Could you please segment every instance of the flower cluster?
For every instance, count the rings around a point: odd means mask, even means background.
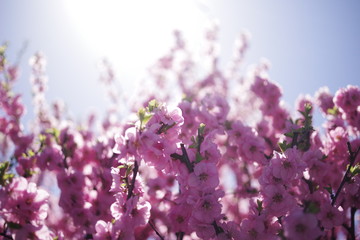
[[[109,63],[105,60],[101,82],[107,86],[111,104],[99,128],[95,128],[96,119],[93,114],[80,123],[73,122],[59,102],[48,105],[45,96],[47,78],[45,57],[39,52],[30,60],[32,90],[36,117],[28,130],[23,127],[22,117],[25,111],[20,94],[14,94],[14,84],[19,74],[18,67],[7,61],[6,44],[0,48],[0,239],[175,239],[179,240],[200,239],[334,239],[344,237],[356,240],[359,236],[357,215],[360,204],[360,87],[350,86],[339,89],[333,96],[328,88],[322,87],[313,97],[309,95],[299,97],[296,104],[297,113],[293,114],[283,106],[281,88],[269,78],[269,64],[262,62],[244,75],[240,70],[248,45],[248,36],[242,33],[236,43],[235,52],[228,69],[221,69],[218,62],[217,25],[206,31],[205,49],[202,64],[197,63],[180,32],[175,32],[175,43],[173,48],[150,68],[150,82],[145,81],[135,102],[120,96],[116,90],[116,76]],[[325,120],[322,129],[315,129],[312,123],[312,115],[319,108]],[[121,104],[124,99],[126,106]]]

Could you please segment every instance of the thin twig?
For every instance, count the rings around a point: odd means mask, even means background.
[[[350,230],[351,239],[354,240],[355,240],[355,214],[357,210],[355,207],[352,207],[351,210],[351,225],[349,230]]]
[[[183,240],[183,238],[185,235],[185,233],[183,232],[177,232],[176,235],[177,239],[176,237],[176,240]]]
[[[158,237],[162,240],[164,240],[164,238],[158,231],[155,226],[152,222],[152,220],[148,220],[150,221],[148,222],[151,227],[155,232]]]
[[[181,144],[182,153],[184,153],[181,155],[177,153],[174,153],[169,156],[173,158],[179,160],[183,163],[185,164],[188,169],[190,173],[194,171],[186,150],[184,144]]]
[[[349,164],[347,169],[341,182],[339,188],[338,188],[334,197],[332,200],[331,204],[333,207],[342,189],[346,182],[350,181],[351,177],[350,175],[349,177],[350,170],[352,167],[358,154],[360,150],[360,147],[358,148],[356,152],[353,152],[351,148],[351,146],[349,142],[347,142],[348,149],[349,153],[349,160],[350,164]]]
[[[139,166],[138,165],[137,161],[135,160],[133,172],[133,176],[131,181],[131,185],[129,186],[128,191],[127,200],[131,198],[133,194],[133,191],[135,186],[135,182],[138,171]]]

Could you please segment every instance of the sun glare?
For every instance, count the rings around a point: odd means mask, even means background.
[[[89,1],[85,0],[79,1],[65,0],[66,11],[69,16],[72,23],[85,45],[99,57],[108,57],[110,60],[131,68],[135,64],[142,67],[147,66],[155,59],[168,50],[172,42],[172,32],[176,29],[183,31],[191,42],[202,37],[207,21],[206,15],[196,2],[188,0],[178,1],[165,0],[145,1],[141,1],[137,0],[133,1]]]

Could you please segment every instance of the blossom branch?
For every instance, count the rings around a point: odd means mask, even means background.
[[[347,142],[348,150],[349,154],[349,158],[350,164],[349,164],[346,172],[340,184],[339,188],[338,188],[334,197],[332,200],[331,204],[332,206],[335,204],[338,197],[345,183],[350,181],[351,177],[349,174],[352,167],[358,154],[360,150],[360,146],[355,152],[353,150],[352,152],[351,146],[349,142]]]
[[[133,191],[135,186],[135,182],[138,171],[139,166],[138,165],[137,161],[135,159],[134,163],[133,176],[131,181],[131,185],[129,186],[128,191],[127,200],[131,198],[133,194]]]
[[[183,153],[182,155],[175,153],[174,153],[169,156],[175,159],[178,159],[179,160],[186,165],[190,173],[194,171],[186,150],[184,144],[181,144],[182,153]]]
[[[155,226],[152,222],[152,220],[148,220],[150,221],[148,222],[150,226],[155,232],[158,237],[162,240],[164,240],[164,238],[158,231]]]

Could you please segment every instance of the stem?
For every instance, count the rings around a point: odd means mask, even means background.
[[[184,144],[181,144],[182,153],[184,154],[180,155],[176,153],[171,154],[170,157],[172,157],[172,158],[180,160],[181,162],[185,164],[188,169],[190,173],[194,171],[193,168],[193,167],[190,161],[186,150]]]
[[[333,207],[335,203],[337,199],[337,198],[339,195],[344,185],[348,180],[349,182],[350,177],[349,179],[348,175],[350,171],[351,166],[350,164],[340,184],[339,188],[338,188],[334,197],[332,200],[331,204]]]
[[[349,160],[350,164],[349,164],[345,174],[340,184],[339,188],[338,188],[334,197],[332,200],[331,204],[332,206],[335,204],[338,197],[343,187],[346,182],[350,181],[351,177],[349,174],[350,170],[353,165],[358,154],[360,150],[360,148],[359,146],[355,153],[352,151],[351,146],[349,142],[347,142],[348,149],[349,155]]]
[[[335,227],[333,227],[331,231],[331,240],[336,240],[335,229]]]
[[[183,240],[183,238],[185,235],[185,233],[183,232],[177,232],[176,235],[177,239],[176,237],[176,240]]]
[[[162,240],[164,240],[164,238],[157,230],[154,224],[152,224],[152,220],[148,220],[150,221],[148,222],[151,227],[155,232],[158,237]]]
[[[219,236],[219,234],[224,232],[224,230],[222,228],[217,225],[216,221],[212,221],[214,222],[212,224],[214,228],[217,236],[218,234]]]
[[[299,133],[295,131],[294,131],[293,135],[294,133],[291,144],[291,148],[295,147],[297,145],[298,141],[297,140]]]
[[[2,233],[0,233],[0,236],[3,236],[5,240],[6,239],[13,240],[13,237],[11,235],[7,235],[7,233],[6,233],[8,229],[8,225],[6,221],[3,226],[4,229]]]
[[[199,128],[198,131],[198,141],[197,150],[200,155],[201,145],[204,140],[204,137],[201,135],[200,130]]]
[[[63,159],[63,163],[65,168],[68,169],[68,165],[66,160],[67,156],[65,155]]]
[[[10,235],[6,235],[6,233],[0,233],[0,236],[3,236],[5,240],[6,239],[13,240],[13,237]]]
[[[131,198],[133,194],[133,191],[135,186],[135,182],[138,171],[139,166],[138,165],[137,161],[135,160],[133,172],[133,176],[131,181],[131,185],[129,186],[128,191],[127,200]]]
[[[355,207],[352,207],[351,210],[351,225],[349,230],[350,230],[351,239],[354,240],[355,240],[355,214],[357,210]]]

